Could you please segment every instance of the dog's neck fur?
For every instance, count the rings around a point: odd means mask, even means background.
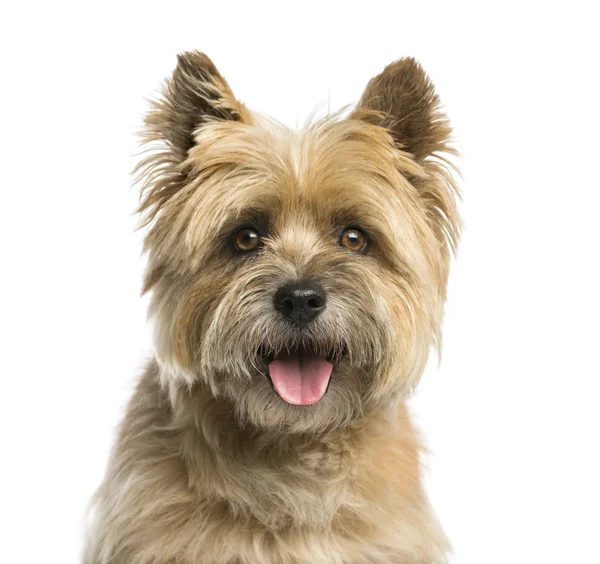
[[[157,388],[164,415],[164,431],[177,440],[176,447],[179,451],[190,486],[200,497],[221,504],[242,521],[260,523],[272,531],[284,529],[292,523],[296,526],[317,526],[334,527],[337,520],[348,512],[352,513],[357,500],[352,490],[359,481],[365,487],[366,461],[372,462],[372,445],[392,435],[403,434],[406,439],[401,455],[412,470],[405,478],[411,485],[418,481],[418,455],[412,429],[404,406],[393,409],[378,409],[342,428],[336,428],[301,434],[260,429],[249,425],[242,425],[236,418],[233,405],[226,401],[216,399],[206,387],[198,385],[174,397]],[[158,382],[160,367],[154,367]]]
[[[419,466],[420,447],[405,406],[401,403],[392,418],[385,408],[361,418],[346,427],[310,434],[275,433],[238,425],[232,405],[217,400],[200,385],[178,395],[176,401],[161,386],[159,365],[153,361],[141,378],[122,425],[105,483],[98,493],[101,503],[88,555],[100,555],[93,562],[110,562],[119,551],[117,562],[132,562],[173,561],[176,554],[184,562],[202,561],[203,553],[219,554],[222,562],[238,562],[239,554],[246,554],[254,562],[328,562],[342,549],[350,562],[391,562],[393,555],[414,554],[413,562],[442,562],[446,544],[422,491]],[[145,518],[131,519],[131,510]]]

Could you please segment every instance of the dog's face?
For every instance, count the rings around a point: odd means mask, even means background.
[[[150,256],[145,290],[151,290],[157,355],[169,387],[203,385],[217,398],[231,404],[240,420],[263,428],[299,431],[341,426],[367,410],[380,407],[413,387],[422,372],[431,346],[438,340],[450,251],[457,237],[458,223],[451,177],[436,154],[445,150],[449,130],[431,86],[420,67],[411,60],[399,60],[370,82],[360,103],[349,116],[324,119],[298,133],[249,112],[234,96],[210,60],[197,52],[180,56],[178,67],[147,121],[147,140],[161,145],[139,168],[144,179],[142,207],[152,225],[145,243]]]

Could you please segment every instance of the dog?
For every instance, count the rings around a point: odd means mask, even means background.
[[[151,294],[150,313],[154,326],[155,358],[147,365],[124,416],[103,482],[93,501],[83,560],[87,564],[351,564],[367,563],[438,564],[446,562],[449,546],[424,493],[420,469],[421,441],[410,420],[406,402],[422,373],[432,348],[438,347],[450,263],[460,232],[451,130],[429,78],[413,58],[398,59],[370,81],[356,107],[310,123],[299,133],[248,109],[236,97],[211,60],[199,51],[180,54],[177,66],[145,120],[144,142],[149,151],[136,170],[141,186],[140,212],[147,231],[145,246],[148,262],[143,291]]]

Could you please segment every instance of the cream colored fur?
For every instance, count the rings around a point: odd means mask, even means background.
[[[459,224],[452,177],[442,152],[451,152],[446,144],[450,130],[428,79],[413,59],[398,60],[370,83],[360,103],[349,116],[335,115],[296,132],[249,112],[235,97],[210,60],[199,52],[181,55],[179,65],[148,118],[146,140],[154,151],[138,168],[143,182],[141,210],[149,227],[146,243],[149,262],[144,290],[152,292],[151,312],[155,326],[156,359],[149,364],[130,402],[103,483],[95,496],[84,564],[442,564],[449,547],[423,492],[420,466],[421,442],[409,419],[405,402],[422,374],[431,348],[439,344],[450,253],[457,241]],[[312,406],[289,405],[277,395],[266,377],[262,355],[301,343],[332,354],[334,371],[326,396]],[[327,308],[318,319],[300,331],[281,318],[271,303],[280,284],[301,278],[318,279],[327,291]],[[262,247],[253,256],[239,257],[231,247],[231,234],[245,224],[263,224]],[[365,254],[352,254],[337,245],[337,229],[357,225],[367,233],[371,244]]]

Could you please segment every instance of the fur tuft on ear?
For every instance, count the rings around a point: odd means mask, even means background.
[[[248,118],[246,109],[234,96],[227,82],[221,75],[213,63],[205,54],[195,51],[178,55],[178,64],[172,76],[165,84],[162,99],[155,103],[153,111],[146,118],[146,125],[154,139],[161,138],[170,145],[176,160],[183,161],[194,144],[194,131],[208,118],[240,121]]]
[[[243,104],[236,99],[228,84],[211,60],[203,53],[193,51],[178,55],[178,62],[172,76],[165,82],[160,98],[152,103],[151,110],[146,118],[142,140],[150,153],[134,170],[141,184],[141,203],[138,211],[147,213],[142,225],[151,222],[165,202],[180,189],[188,178],[185,163],[189,152],[195,144],[194,133],[207,120],[229,120],[251,123],[252,117]]]
[[[399,60],[387,66],[382,73],[372,79],[367,86],[352,117],[362,119],[376,125],[386,128],[400,147],[413,155],[414,159],[420,163],[435,152],[444,151],[448,152],[447,142],[451,132],[446,116],[440,111],[438,97],[431,82],[421,66],[412,57]]]

